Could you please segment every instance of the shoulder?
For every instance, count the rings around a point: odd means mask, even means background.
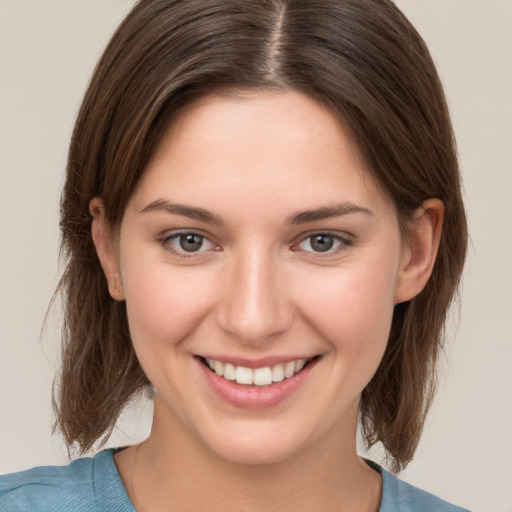
[[[15,512],[36,511],[44,512],[85,511],[110,510],[118,512],[133,511],[133,507],[130,502],[113,461],[114,450],[106,450],[91,458],[80,458],[65,466],[53,466],[37,467],[26,471],[0,476],[0,512]]]
[[[67,466],[55,466],[37,467],[29,470],[0,477],[0,511],[51,510],[80,510],[80,506],[87,507],[91,510],[95,510],[92,473],[93,467],[93,459],[85,458],[76,460]]]
[[[383,492],[381,504],[378,512],[469,512],[468,510],[449,503],[434,495],[407,483],[399,479],[376,464],[370,463],[372,467],[381,473],[383,481]]]

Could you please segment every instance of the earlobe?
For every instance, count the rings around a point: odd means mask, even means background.
[[[115,242],[111,228],[106,219],[104,202],[100,197],[94,197],[89,204],[89,210],[93,219],[91,227],[91,233],[98,257],[107,281],[110,294],[115,300],[120,301],[125,300],[117,254],[115,248]]]
[[[421,292],[431,276],[439,247],[441,236],[444,213],[444,205],[440,199],[432,198],[425,201],[415,213],[410,235],[403,252],[395,292],[395,304],[410,300]]]

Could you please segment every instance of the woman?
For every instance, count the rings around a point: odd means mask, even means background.
[[[156,397],[152,432],[145,443],[77,460],[66,468],[41,468],[4,478],[1,500],[11,510],[134,510],[358,510],[462,510],[401,482],[375,464],[358,458],[355,443],[358,419],[368,446],[381,441],[395,470],[405,467],[414,454],[432,395],[436,359],[447,309],[457,288],[466,249],[466,226],[451,126],[440,82],[421,37],[392,3],[380,1],[191,1],[140,0],[115,33],[95,72],[79,114],[71,144],[62,204],[63,247],[68,263],[61,284],[66,306],[63,367],[57,399],[58,423],[68,444],[84,452],[110,433],[120,412],[132,396],[150,388]]]

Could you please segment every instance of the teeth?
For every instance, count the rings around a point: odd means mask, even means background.
[[[236,369],[234,365],[229,363],[225,363],[224,366],[223,377],[227,379],[232,381],[236,379]]]
[[[298,371],[302,370],[306,363],[306,359],[302,359],[297,361],[296,360],[295,367],[295,373],[300,372]]]
[[[295,362],[292,361],[292,362],[287,363],[285,367],[284,368],[284,374],[285,378],[289,378],[293,376],[295,372]]]
[[[236,367],[235,376],[236,382],[239,384],[253,385],[253,372],[251,369],[243,367]]]
[[[272,381],[275,382],[279,382],[283,380],[284,380],[284,368],[282,364],[279,364],[272,368]]]
[[[232,381],[236,380],[237,384],[248,385],[265,386],[270,385],[274,382],[279,382],[294,375],[303,369],[308,360],[304,359],[289,362],[285,364],[278,364],[273,367],[265,367],[254,369],[239,366],[237,367],[230,363],[223,363],[219,361],[207,358],[206,362],[212,371],[228,380]]]
[[[254,384],[259,386],[263,386],[272,384],[272,371],[268,366],[263,368],[259,368],[254,370]]]

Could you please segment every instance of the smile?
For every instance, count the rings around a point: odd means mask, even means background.
[[[233,364],[212,359],[203,359],[209,368],[219,376],[229,381],[235,381],[239,384],[243,385],[268,386],[274,383],[279,382],[292,377],[301,371],[311,359],[300,359],[276,365],[271,367],[269,366],[253,369],[241,366],[236,366]]]
[[[253,410],[269,409],[290,399],[308,379],[321,359],[321,354],[306,358],[295,357],[294,359],[288,360],[279,357],[271,357],[258,361],[253,361],[241,359],[220,360],[204,356],[196,356],[197,363],[211,390],[224,401],[238,408]]]

